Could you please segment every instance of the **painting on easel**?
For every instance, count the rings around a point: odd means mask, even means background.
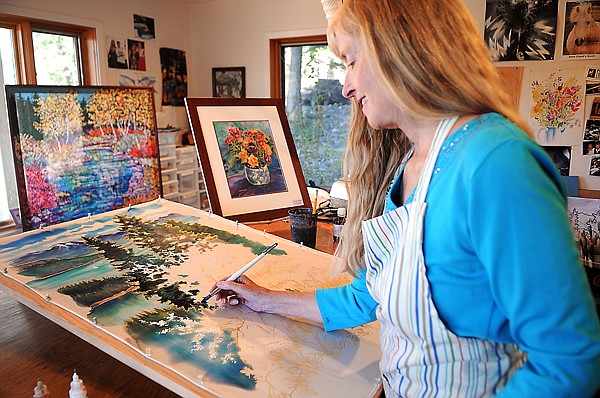
[[[194,98],[186,97],[185,101],[192,130],[203,173],[212,211],[224,217],[240,221],[254,221],[286,217],[290,209],[311,206],[307,188],[285,112],[282,99],[250,98]]]
[[[21,216],[24,230],[34,229],[103,212],[153,200],[162,195],[153,94],[150,88],[18,86],[7,86],[7,97]]]
[[[273,314],[257,313],[243,306],[215,305],[214,299],[206,303],[201,300],[216,281],[231,274],[275,242],[279,245],[247,272],[250,277],[271,289],[303,291],[334,286],[351,280],[347,274],[334,279],[327,276],[333,257],[201,210],[160,199],[151,202],[29,232],[0,240],[0,262],[5,268],[0,274],[0,285],[10,288],[22,302],[182,396],[260,397],[299,396],[373,396],[378,388],[380,350],[377,324],[370,324],[345,331],[325,332],[322,327]]]

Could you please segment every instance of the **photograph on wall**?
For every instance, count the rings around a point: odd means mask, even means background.
[[[108,54],[107,55],[109,68],[128,69],[128,63],[127,42],[124,38],[112,37],[108,36],[107,39]]]
[[[596,121],[600,121],[600,97],[593,97],[589,120]]]
[[[583,69],[568,69],[550,70],[530,69],[529,94],[529,124],[533,131],[535,139],[543,146],[572,146],[581,145],[583,140],[584,100],[584,82]]]
[[[239,221],[254,221],[271,219],[287,216],[290,209],[298,207],[311,207],[310,199],[282,101],[281,99],[268,99],[186,98],[186,105],[212,211],[216,214]]]
[[[131,70],[146,71],[145,42],[137,40],[129,39],[128,40],[129,69]]]
[[[565,59],[590,58],[595,59],[600,59],[600,0],[589,0],[584,2],[578,1],[567,1],[565,6],[564,27],[564,39],[562,49],[562,57]]]
[[[545,151],[551,158],[562,176],[568,176],[570,167],[571,159],[571,147],[544,147]]]
[[[162,195],[153,92],[148,88],[90,87],[7,86],[7,97],[15,165],[22,223],[24,230],[34,229],[153,200]]]
[[[557,27],[558,0],[517,0],[513,1],[487,0],[485,14],[484,38],[493,61],[554,60]]]
[[[136,37],[144,39],[155,39],[155,28],[154,19],[152,18],[136,14],[133,14],[134,29],[135,31]]]
[[[185,106],[184,99],[187,95],[188,90],[187,79],[187,68],[185,51],[171,48],[159,48],[162,79],[162,105],[171,106]]]
[[[245,98],[245,67],[231,67],[229,68],[212,68],[212,81],[213,97],[230,98]]]
[[[248,271],[248,275],[270,289],[285,287],[295,291],[333,287],[351,282],[348,273],[332,278],[332,256],[183,204],[158,199],[151,202],[13,236],[0,240],[0,262],[6,271],[0,274],[0,284],[43,314],[50,313],[53,320],[84,340],[102,345],[101,349],[183,397],[229,397],[252,398],[296,396],[372,397],[380,384],[379,359],[379,327],[377,322],[346,330],[327,332],[321,326],[278,315],[255,312],[244,306],[232,306],[202,299],[218,279],[233,273],[276,242],[277,246]]]

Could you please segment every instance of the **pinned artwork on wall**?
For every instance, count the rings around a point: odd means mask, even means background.
[[[135,33],[137,37],[148,40],[149,39],[155,39],[155,28],[154,19],[152,18],[136,14],[133,14],[133,20]]]
[[[547,153],[551,158],[562,176],[568,176],[569,174],[571,158],[571,147],[543,147]]]
[[[212,85],[213,97],[230,98],[245,98],[245,67],[230,67],[228,68],[212,68]]]
[[[129,69],[133,70],[142,71],[146,71],[146,63],[145,46],[145,42],[137,40],[128,39],[128,53]]]
[[[331,287],[351,282],[347,273],[330,279],[332,256],[185,205],[160,199],[154,201],[14,236],[0,240],[0,285],[15,294],[18,299],[73,333],[183,397],[243,397],[250,398],[296,396],[349,396],[374,397],[380,384],[379,359],[379,328],[376,322],[352,329],[327,332],[320,326],[273,314],[258,313],[244,306],[231,306],[202,300],[216,281],[233,273],[274,243],[279,245],[248,271],[248,275],[268,288],[301,291]]]
[[[565,5],[564,26],[562,53],[563,59],[578,59],[582,58],[591,59],[600,59],[600,0],[590,0],[585,2],[577,1],[567,1]]]
[[[186,98],[186,105],[204,176],[212,211],[225,217],[241,221],[263,220],[286,216],[289,209],[297,207],[310,207],[310,200],[281,99],[235,99],[213,98]]]
[[[498,61],[554,60],[557,26],[558,0],[517,0],[513,1],[487,0],[485,17],[484,38],[488,46],[492,60]]]
[[[109,50],[107,55],[108,63],[109,68],[128,69],[128,61],[127,42],[124,38],[114,37],[107,37],[107,46]]]
[[[169,106],[181,106],[185,105],[184,98],[187,97],[188,88],[187,81],[187,68],[185,51],[169,48],[160,48],[161,71],[162,77],[162,105]]]
[[[583,69],[569,69],[549,70],[531,69],[530,73],[529,88],[529,123],[534,133],[536,139],[542,146],[572,146],[581,145],[583,134],[584,109],[583,104],[585,83]]]
[[[30,230],[156,199],[162,194],[153,93],[150,88],[89,87],[6,86],[7,98],[22,223],[24,230]]]

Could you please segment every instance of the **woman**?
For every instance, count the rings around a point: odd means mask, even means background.
[[[565,190],[560,176],[544,151],[529,138],[530,131],[505,94],[476,25],[461,0],[346,0],[330,21],[328,32],[329,44],[348,67],[343,92],[352,101],[354,110],[345,162],[351,178],[348,215],[338,252],[343,268],[356,277],[349,286],[301,293],[272,291],[259,286],[244,276],[234,282],[219,281],[220,299],[241,302],[254,310],[301,317],[324,324],[326,330],[354,327],[378,319],[381,323],[382,372],[386,397],[442,396],[571,397],[592,396],[600,381],[600,326],[566,213]]]

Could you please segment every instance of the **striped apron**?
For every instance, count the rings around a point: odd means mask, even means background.
[[[521,354],[513,344],[502,344],[475,338],[459,337],[445,327],[439,317],[432,299],[427,278],[423,252],[423,224],[426,207],[425,199],[434,166],[442,143],[457,118],[443,120],[439,125],[411,203],[363,223],[367,271],[367,288],[378,304],[377,317],[381,324],[381,347],[383,354],[380,364],[386,397],[483,397],[492,396],[499,392],[520,364]]]

